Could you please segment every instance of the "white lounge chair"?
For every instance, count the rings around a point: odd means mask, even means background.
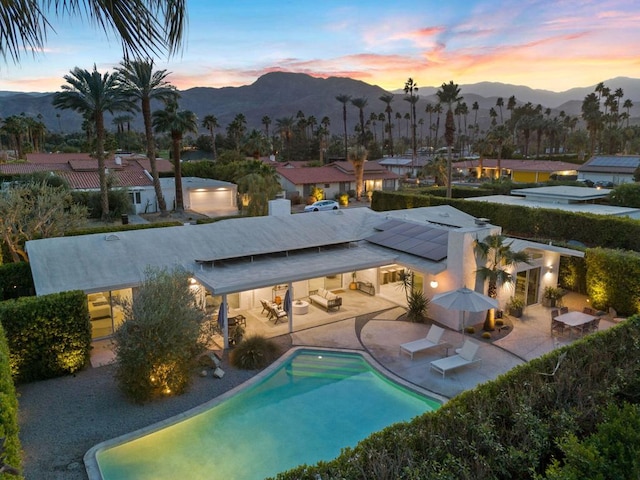
[[[431,326],[425,338],[405,343],[400,345],[400,353],[405,352],[409,354],[412,360],[415,353],[433,348],[441,344],[440,340],[444,332],[444,329],[436,325],[431,325]]]
[[[476,358],[476,354],[480,344],[478,344],[469,340],[466,340],[458,354],[452,356],[439,359],[431,362],[431,368],[442,374],[445,377],[446,372],[468,365],[478,362],[482,359]]]

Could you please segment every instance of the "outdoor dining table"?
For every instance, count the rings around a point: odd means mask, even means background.
[[[570,312],[556,316],[554,319],[570,327],[577,327],[589,322],[595,320],[596,317],[579,311],[570,311]]]

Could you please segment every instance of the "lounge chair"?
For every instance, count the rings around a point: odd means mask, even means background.
[[[433,348],[438,346],[442,343],[440,341],[445,329],[432,324],[425,338],[405,343],[400,345],[400,353],[405,352],[409,354],[412,360],[415,353]]]
[[[475,356],[480,345],[467,339],[458,354],[449,357],[445,357],[431,362],[431,368],[442,374],[443,378],[445,378],[445,374],[449,371],[478,362],[481,360]]]

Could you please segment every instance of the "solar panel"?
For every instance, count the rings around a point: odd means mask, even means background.
[[[592,166],[598,166],[603,167],[607,166],[616,167],[621,167],[636,168],[640,163],[640,157],[633,157],[605,156],[601,156],[593,159],[589,164]]]
[[[439,262],[447,257],[448,239],[448,231],[430,226],[401,221],[395,219],[384,223],[377,227],[376,230],[382,230],[364,239],[375,244],[421,257],[430,260]]]

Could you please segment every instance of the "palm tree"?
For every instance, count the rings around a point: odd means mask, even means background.
[[[287,154],[286,157],[289,161],[291,157],[291,142],[293,135],[293,130],[295,121],[293,117],[284,117],[282,118],[276,119],[276,123],[277,131],[281,138],[284,142],[286,146],[286,150]]]
[[[385,111],[387,115],[387,126],[386,130],[388,133],[388,154],[392,156],[394,155],[393,141],[391,115],[392,111],[391,103],[394,98],[394,94],[385,94],[378,98],[386,104]]]
[[[410,103],[410,113],[412,130],[411,133],[412,144],[411,142],[412,154],[412,171],[415,167],[417,159],[416,127],[416,104],[420,97],[414,93],[418,91],[417,83],[410,77],[405,83],[404,88],[405,96],[404,100]]]
[[[517,105],[516,97],[513,95],[510,97],[509,97],[507,105],[507,110],[510,110],[511,114],[510,115],[510,121],[513,117],[513,112]]]
[[[512,283],[515,279],[510,269],[518,263],[525,263],[529,264],[530,260],[529,255],[523,251],[516,252],[511,249],[511,243],[506,243],[507,238],[499,234],[493,234],[488,236],[482,241],[477,240],[474,245],[474,249],[477,257],[486,263],[475,272],[482,281],[488,281],[488,291],[487,295],[492,298],[497,298],[498,287],[504,285]],[[483,328],[486,332],[495,330],[495,321],[494,310],[492,309],[487,312],[487,316]]]
[[[367,152],[365,148],[359,145],[349,149],[348,156],[348,160],[353,164],[355,177],[356,177],[356,198],[359,200],[362,194],[364,181],[363,179],[364,175],[364,164],[367,159]]]
[[[182,138],[187,132],[198,133],[197,117],[193,112],[185,110],[179,111],[177,102],[171,102],[162,110],[154,111],[152,117],[153,128],[157,132],[165,132],[170,134],[172,142],[172,156],[174,164],[175,188],[176,203],[175,208],[176,212],[180,213],[184,212],[183,192],[181,174],[181,162],[180,155]]]
[[[501,178],[501,166],[502,150],[503,146],[511,137],[511,133],[505,124],[501,124],[491,129],[487,135],[487,139],[497,153],[497,167],[496,178],[499,179]]]
[[[344,138],[344,152],[345,160],[348,156],[348,147],[347,124],[347,104],[351,99],[351,95],[341,94],[336,96],[336,100],[342,103],[343,109],[343,116]]]
[[[441,88],[436,92],[440,102],[447,104],[448,108],[445,123],[445,138],[447,145],[447,149],[448,153],[447,157],[447,198],[451,198],[452,194],[452,155],[451,148],[454,142],[455,128],[455,124],[453,114],[452,105],[464,98],[460,94],[460,88],[450,80],[449,84],[443,83]]]
[[[169,74],[166,70],[154,71],[154,60],[134,60],[130,61],[124,60],[116,71],[121,75],[123,88],[126,95],[135,101],[140,102],[145,131],[147,157],[150,163],[151,173],[156,197],[161,216],[167,216],[166,203],[162,192],[156,160],[155,142],[152,129],[151,106],[151,100],[160,101],[166,104],[176,100],[179,95],[175,87],[165,80]]]
[[[217,119],[215,115],[209,114],[211,115],[206,115],[203,119],[202,123],[202,127],[206,128],[209,131],[211,139],[213,159],[215,161],[217,158],[215,129],[220,127]]]
[[[76,67],[69,74],[64,76],[67,84],[61,86],[62,91],[54,94],[53,102],[54,107],[62,109],[70,109],[79,113],[92,122],[95,128],[96,143],[94,152],[98,162],[98,168],[101,197],[101,217],[105,222],[110,217],[107,180],[105,170],[105,131],[104,116],[105,112],[125,111],[130,112],[135,111],[137,108],[121,87],[119,74],[100,74],[95,65],[92,72]]]
[[[498,97],[496,101],[496,105],[499,109],[500,115],[500,123],[503,124],[504,124],[503,116],[503,112],[502,108],[504,105],[504,100],[502,97]]]
[[[4,58],[10,57],[17,64],[24,51],[43,51],[48,34],[52,29],[47,13],[53,16],[77,17],[99,26],[105,33],[110,30],[115,31],[120,38],[125,56],[146,56],[163,52],[172,54],[178,51],[181,46],[187,19],[186,14],[186,1],[182,0],[167,1],[149,0],[84,0],[64,1],[25,0],[18,2],[0,2],[0,29],[3,33],[0,48]]]
[[[352,105],[358,108],[359,112],[360,128],[360,142],[361,146],[366,148],[366,138],[364,116],[364,109],[368,102],[367,98],[362,97],[360,98],[356,98],[351,100]]]
[[[2,131],[4,132],[9,136],[15,147],[16,153],[16,160],[20,160],[24,158],[23,147],[23,137],[27,129],[26,121],[24,117],[17,115],[13,115],[3,120]]]
[[[630,110],[633,106],[633,103],[631,99],[626,99],[623,104],[623,109],[624,107],[627,111],[627,115],[626,117],[627,123],[627,129],[629,126],[630,114]]]

